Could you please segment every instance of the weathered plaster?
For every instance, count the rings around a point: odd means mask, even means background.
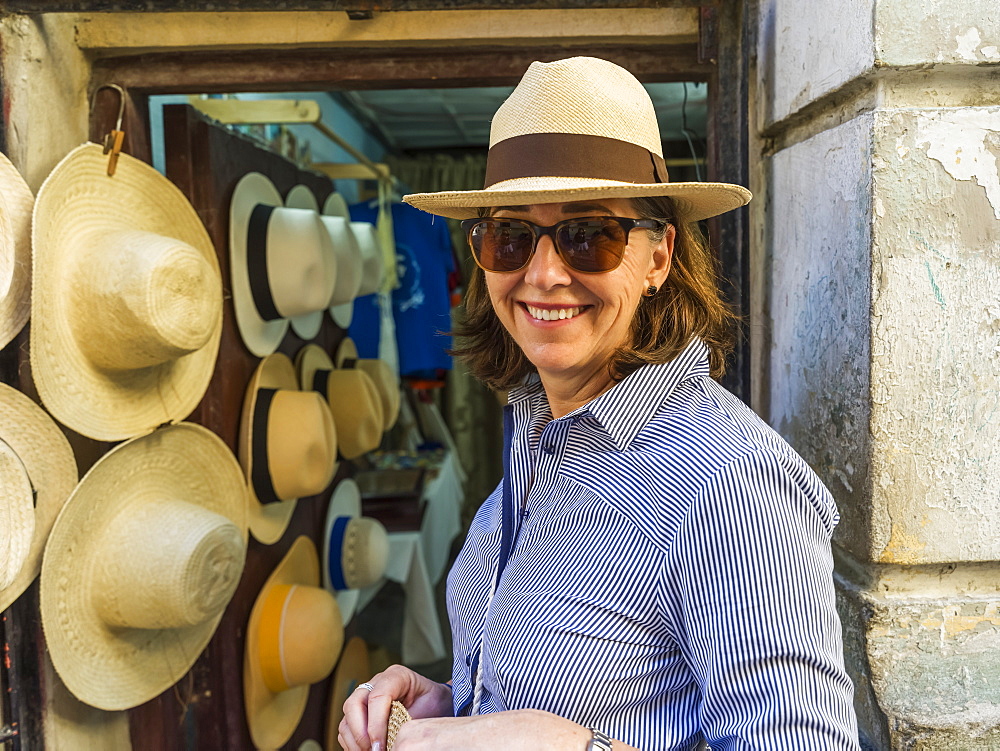
[[[988,520],[1000,518],[1000,315],[997,292],[1000,266],[1000,187],[996,157],[1000,152],[1000,107],[935,110],[879,111],[875,117],[874,193],[876,217],[872,248],[872,461],[873,513],[872,555],[880,561],[904,563],[1000,560],[1000,538]]]
[[[863,116],[776,154],[770,161],[768,233],[772,250],[768,316],[772,333],[769,369],[770,421],[815,469],[834,494],[843,517],[837,538],[852,549],[864,545],[867,536],[869,380],[868,363],[871,146],[871,116]]]
[[[944,63],[1000,63],[1000,18],[995,0],[964,0],[958,3],[951,0],[878,0],[875,12],[875,41],[877,58],[883,66],[903,66]]]
[[[795,0],[761,0],[759,8],[758,55],[760,87],[758,99],[758,118],[762,129],[793,114],[811,102],[838,89],[854,79],[871,72],[875,61],[872,23],[875,0],[853,0],[849,2],[803,2]]]

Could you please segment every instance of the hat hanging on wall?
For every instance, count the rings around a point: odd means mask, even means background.
[[[362,260],[362,279],[357,297],[365,296],[376,293],[381,287],[385,273],[383,257],[376,227],[368,222],[352,222],[352,227],[359,244]]]
[[[22,329],[30,316],[31,274],[31,218],[34,198],[22,176],[6,156],[0,153],[0,349],[6,346]]]
[[[368,375],[360,370],[336,369],[328,353],[316,345],[306,345],[297,354],[295,367],[303,390],[317,391],[326,399],[336,424],[340,453],[346,459],[354,459],[378,447],[382,437],[383,416],[381,402],[376,386]]]
[[[241,578],[247,546],[247,495],[241,470],[229,448],[213,432],[192,423],[178,423],[121,444],[103,456],[80,481],[52,529],[42,567],[40,594],[42,623],[54,667],[70,691],[82,701],[104,710],[122,710],[144,703],[170,687],[188,671],[211,638]]]
[[[312,329],[328,305],[335,280],[331,271],[332,250],[330,240],[317,213],[311,209],[285,208],[276,186],[263,174],[251,172],[243,176],[235,187],[230,206],[230,255],[233,301],[238,329],[247,348],[256,356],[263,357],[275,351],[288,329],[289,319],[302,318],[300,325]]]
[[[131,437],[187,416],[202,398],[212,376],[219,346],[222,320],[222,283],[215,249],[194,208],[171,182],[145,163],[122,153],[114,177],[107,174],[108,158],[98,144],[86,144],[73,150],[57,165],[41,187],[34,207],[32,324],[30,328],[32,373],[41,400],[54,417],[75,431],[94,439],[112,441]]]
[[[12,448],[0,439],[0,590],[4,590],[13,582],[27,558],[34,531],[34,505],[32,488],[26,468]]]
[[[323,309],[290,319],[291,327],[299,337],[305,340],[313,339],[318,333],[322,325],[324,309],[328,306],[324,305]],[[319,209],[318,202],[311,189],[307,186],[300,184],[293,187],[286,196],[285,207],[293,209],[305,209],[314,212],[319,216]],[[329,280],[331,292],[335,287],[338,269],[333,240],[331,236],[331,242],[322,244],[323,249],[324,273]]]
[[[336,472],[338,439],[337,429],[328,405],[320,395],[311,390],[300,390],[294,366],[287,355],[276,353],[262,359],[252,377],[245,395],[239,437],[239,458],[244,469],[250,493],[249,527],[254,537],[265,545],[277,542],[287,528],[298,498],[316,495],[328,487]]]
[[[360,247],[355,236],[346,201],[340,193],[331,193],[325,201],[321,217],[332,239],[337,260],[338,275],[329,309],[331,317],[339,327],[346,329],[350,326],[353,316],[353,301],[358,295],[362,283],[363,261]]]
[[[383,578],[388,560],[389,545],[386,530],[378,520],[361,516],[361,495],[357,483],[351,479],[343,479],[337,486],[328,505],[323,542],[323,555],[322,559],[324,587],[336,594],[344,625],[348,623],[355,611],[359,590],[373,585]]]
[[[353,636],[345,645],[334,671],[327,715],[326,738],[326,747],[328,751],[342,748],[338,743],[339,726],[344,716],[343,709],[344,703],[357,687],[369,679],[372,675],[367,645],[361,637]]]
[[[0,384],[0,440],[17,458],[30,482],[29,496],[25,499],[23,482],[18,478],[16,487],[4,482],[2,493],[8,497],[0,501],[6,504],[12,501],[28,508],[33,517],[30,544],[27,550],[22,552],[22,541],[7,549],[13,557],[9,566],[17,569],[5,586],[0,586],[0,611],[5,610],[21,595],[39,573],[44,549],[54,521],[77,483],[78,474],[76,461],[68,441],[58,426],[43,409],[21,392],[8,385]]]
[[[302,718],[308,697],[310,685],[326,678],[333,669],[343,645],[344,634],[336,599],[320,585],[319,562],[315,546],[308,537],[300,536],[292,544],[288,552],[264,583],[253,606],[246,632],[243,676],[245,708],[252,741],[257,749],[277,749],[287,742]]]
[[[338,368],[357,368],[367,373],[375,385],[380,398],[383,412],[383,431],[388,431],[395,423],[398,418],[400,406],[400,388],[398,378],[388,363],[380,359],[368,358],[359,359],[356,347],[352,339],[348,337],[343,339],[338,347],[335,358],[335,363]]]

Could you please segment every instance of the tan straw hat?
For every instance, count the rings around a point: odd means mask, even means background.
[[[77,483],[78,471],[72,449],[59,427],[43,409],[21,392],[5,384],[0,384],[0,440],[14,452],[26,472],[33,498],[29,496],[27,502],[33,516],[33,528],[29,550],[24,553],[15,576],[6,586],[0,586],[0,611],[5,610],[21,595],[39,573],[44,549],[53,523]],[[10,493],[13,488],[5,480],[2,493]],[[24,493],[23,484],[18,492]]]
[[[181,422],[120,444],[101,458],[84,477],[64,507],[50,535],[42,568],[40,593],[42,622],[53,665],[70,691],[82,701],[104,710],[123,710],[148,701],[170,687],[188,671],[211,638],[241,578],[247,546],[246,489],[238,463],[224,442],[205,427]]]
[[[277,749],[288,741],[302,717],[308,697],[310,685],[326,678],[333,669],[343,645],[344,634],[336,599],[319,585],[319,562],[314,544],[308,537],[300,536],[292,544],[288,552],[265,582],[254,604],[247,627],[243,677],[245,706],[251,737],[257,749]]]
[[[375,385],[380,398],[383,412],[383,431],[387,431],[392,428],[398,418],[400,406],[400,386],[395,373],[390,365],[381,359],[367,358],[358,358],[357,350],[353,340],[348,337],[343,339],[338,348],[335,358],[335,363],[338,368],[357,368],[368,374]]]
[[[326,398],[337,427],[340,454],[346,459],[353,459],[378,447],[382,437],[384,420],[381,403],[377,388],[369,376],[361,370],[335,368],[330,356],[321,348],[316,345],[305,345],[296,356],[296,371],[303,390],[316,390]]]
[[[328,505],[323,542],[323,586],[336,594],[344,625],[348,623],[355,612],[359,590],[373,585],[383,577],[388,562],[389,544],[385,528],[378,520],[361,516],[361,495],[357,482],[348,478],[339,482]]]
[[[34,531],[34,515],[32,487],[25,466],[11,447],[0,439],[0,590],[5,589],[13,582],[26,560]]]
[[[458,220],[476,217],[477,208],[565,202],[584,199],[656,196],[672,196],[684,221],[701,220],[746,205],[752,194],[738,185],[699,182],[669,183],[662,152],[661,139],[651,99],[639,81],[625,69],[605,60],[589,57],[576,57],[549,63],[533,62],[513,92],[495,114],[492,123],[484,190],[425,193],[404,196],[403,200],[424,211]]]
[[[276,352],[260,362],[246,390],[239,436],[239,457],[245,472],[250,493],[250,531],[262,543],[271,544],[279,540],[288,525],[298,498],[316,495],[328,487],[337,470],[337,429],[326,401],[314,391],[299,390],[294,366],[287,356]]]
[[[123,153],[113,177],[107,176],[107,158],[97,144],[86,144],[71,151],[53,170],[39,191],[34,210],[33,231],[34,260],[30,354],[33,376],[42,402],[54,417],[82,435],[111,442],[147,432],[160,424],[185,418],[202,398],[214,371],[222,324],[222,284],[215,250],[199,217],[182,192],[150,166]]]
[[[362,281],[363,264],[360,247],[354,233],[349,211],[345,199],[338,193],[331,193],[326,199],[321,217],[330,234],[337,260],[338,274],[329,309],[331,317],[338,326],[345,329],[349,327],[353,316],[353,301],[358,295]]]
[[[21,175],[10,161],[0,152],[0,350],[4,347],[20,332],[30,315],[31,270],[31,219],[34,197]]]
[[[326,730],[326,751],[333,751],[343,748],[338,743],[339,726],[344,715],[343,708],[344,702],[358,687],[372,676],[367,645],[361,637],[355,636],[347,641],[333,674]]]
[[[263,357],[275,351],[287,331],[289,319],[302,318],[301,325],[311,327],[316,325],[317,313],[320,321],[329,301],[335,280],[330,272],[332,253],[330,240],[315,210],[285,207],[275,186],[263,174],[251,172],[243,176],[235,187],[230,206],[230,254],[233,300],[238,329],[247,348],[256,356]]]
[[[293,330],[302,340],[309,340],[315,338],[321,328],[324,310],[328,305],[328,300],[322,309],[290,319],[290,323]],[[286,196],[284,205],[288,208],[309,210],[319,215],[319,207],[317,199],[312,191],[308,186],[300,184],[293,187]],[[332,236],[330,243],[322,243],[322,259],[324,263],[324,273],[327,277],[331,292],[335,288],[337,276],[337,262]]]

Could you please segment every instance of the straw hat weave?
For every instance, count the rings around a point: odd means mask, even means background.
[[[30,316],[31,264],[31,219],[34,197],[21,175],[10,161],[0,152],[0,349],[6,346],[22,329]]]
[[[27,558],[34,531],[33,492],[26,468],[12,448],[0,439],[0,590],[6,589],[13,582]]]

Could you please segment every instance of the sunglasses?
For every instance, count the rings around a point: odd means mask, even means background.
[[[504,273],[517,271],[527,266],[542,235],[550,237],[562,261],[571,268],[582,273],[604,273],[614,270],[621,263],[628,240],[629,233],[633,228],[656,229],[663,227],[667,223],[653,219],[637,219],[605,216],[568,219],[549,226],[540,226],[523,220],[491,217],[463,220],[461,225],[472,250],[475,261],[485,271]]]

